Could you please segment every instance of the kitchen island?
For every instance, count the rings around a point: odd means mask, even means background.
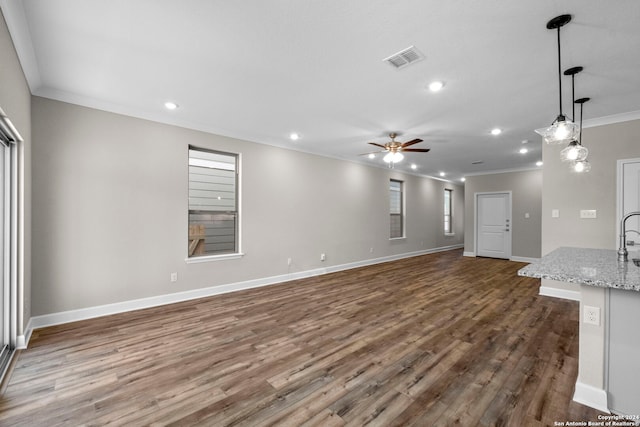
[[[580,339],[581,352],[579,361],[581,376],[584,370],[589,369],[589,364],[583,362],[583,348],[589,347],[589,340],[604,339],[604,371],[605,375],[601,397],[589,398],[582,397],[585,386],[578,378],[574,400],[602,410],[609,410],[614,413],[635,416],[640,415],[640,372],[637,368],[637,360],[640,350],[640,268],[631,261],[639,255],[629,254],[629,262],[618,262],[616,250],[575,248],[561,247],[542,257],[539,261],[520,269],[517,275],[580,284],[581,294],[585,293],[584,287],[592,287],[603,288],[605,295],[603,307],[586,306],[581,300]],[[603,329],[603,334],[597,334],[598,328]],[[592,395],[598,396],[597,389]]]

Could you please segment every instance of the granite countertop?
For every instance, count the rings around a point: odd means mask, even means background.
[[[539,262],[533,263],[519,270],[517,275],[522,276],[554,280],[593,286],[626,290],[640,291],[640,268],[630,260],[636,255],[630,252],[628,262],[621,263],[617,262],[617,252],[614,250],[561,247],[542,257]]]

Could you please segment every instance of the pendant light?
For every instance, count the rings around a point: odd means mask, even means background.
[[[558,72],[559,90],[559,114],[551,125],[547,128],[536,130],[547,144],[558,144],[571,141],[577,137],[579,131],[577,125],[566,117],[562,111],[562,83],[561,60],[560,28],[571,21],[571,15],[566,14],[555,17],[546,24],[547,29],[557,29]]]
[[[591,171],[591,165],[585,155],[585,159],[574,161],[571,165],[572,171],[579,173],[585,173]],[[583,107],[584,103],[589,101],[591,99],[587,97],[585,98],[580,98],[574,102],[580,105],[580,139],[577,144],[586,150],[586,148],[582,147],[581,139],[582,135],[582,127]]]
[[[573,139],[566,148],[561,151],[561,160],[565,162],[570,161],[574,162],[578,161],[582,161],[586,159],[588,154],[588,149],[580,144],[579,140]],[[575,75],[583,70],[583,67],[577,66],[579,67],[573,67],[565,70],[564,75],[570,75],[572,79],[572,117],[575,122]]]

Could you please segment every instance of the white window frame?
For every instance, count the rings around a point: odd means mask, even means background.
[[[401,236],[391,236],[391,219],[392,215],[398,215],[391,212],[391,207],[389,207],[389,218],[390,222],[389,233],[389,240],[393,240],[402,239],[406,238],[405,233],[406,228],[405,207],[405,185],[404,181],[396,179],[391,178],[389,181],[389,201],[390,205],[391,205],[391,191],[392,193],[391,184],[392,182],[396,182],[400,184],[400,209],[401,231]]]
[[[224,155],[232,156],[236,156],[236,228],[235,233],[236,237],[236,249],[234,252],[219,254],[207,254],[195,256],[189,256],[188,250],[184,261],[188,264],[237,259],[241,258],[245,255],[242,250],[242,199],[241,162],[242,158],[240,153],[233,153],[212,149],[189,145],[187,152],[187,166],[191,158],[188,151],[193,150],[207,152]],[[188,208],[187,217],[187,230],[190,223],[189,216],[190,211]]]
[[[455,236],[454,226],[453,222],[454,216],[454,207],[453,198],[454,190],[449,188],[445,188],[443,193],[444,207],[443,217],[444,235],[447,236]],[[446,204],[447,200],[447,195],[448,193],[449,208],[448,221],[447,220],[447,208]],[[448,222],[449,227],[449,229],[446,226]]]

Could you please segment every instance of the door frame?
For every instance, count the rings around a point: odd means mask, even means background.
[[[508,195],[509,213],[508,217],[510,225],[509,245],[509,256],[508,260],[512,258],[513,236],[513,222],[512,191],[493,191],[489,192],[478,192],[474,193],[474,255],[478,257],[478,236],[479,232],[478,219],[478,201],[480,196],[489,195]]]
[[[4,199],[0,205],[0,209],[4,210],[1,225],[5,233],[3,245],[4,253],[3,267],[0,273],[2,280],[2,291],[5,297],[5,308],[8,312],[5,321],[7,322],[9,351],[3,358],[0,368],[0,379],[1,381],[15,352],[19,345],[18,333],[22,331],[21,325],[22,317],[23,298],[22,294],[23,288],[19,285],[21,269],[24,265],[20,252],[24,247],[24,223],[20,218],[24,211],[23,205],[24,183],[20,178],[23,168],[22,145],[24,141],[2,109],[0,107],[0,127],[3,135],[2,150],[4,150],[4,164],[2,173],[4,174]]]
[[[623,168],[625,164],[640,163],[640,158],[632,158],[628,159],[617,159],[616,182],[616,211],[615,224],[616,230],[614,244],[614,248],[618,249],[619,245],[620,225],[620,221],[622,217],[623,211]]]

